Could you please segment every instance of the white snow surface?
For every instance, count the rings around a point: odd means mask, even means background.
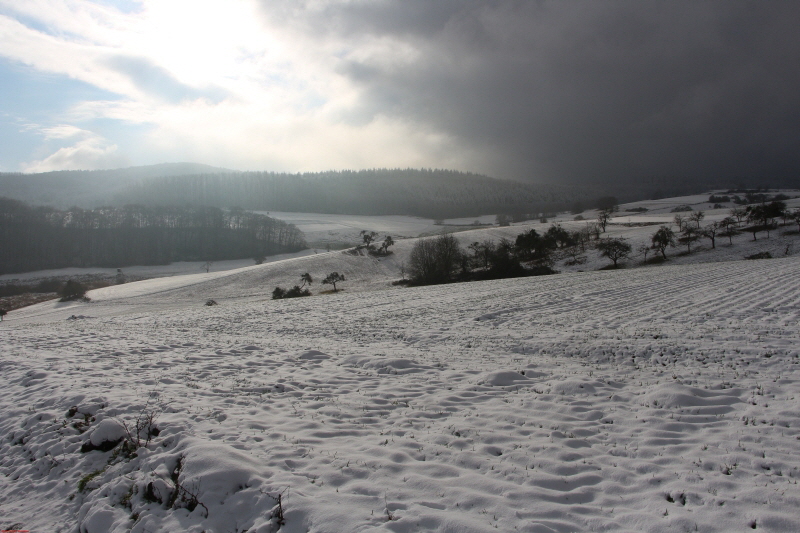
[[[104,443],[117,441],[125,437],[126,433],[123,425],[117,421],[112,419],[104,419],[95,426],[89,435],[89,441],[95,446],[100,446]]]
[[[281,212],[262,212],[271,217],[291,223],[303,232],[308,242],[319,244],[323,243],[355,245],[361,241],[360,231],[374,231],[383,236],[388,234],[396,238],[412,238],[427,234],[438,233],[442,230],[442,226],[436,225],[434,220],[425,218],[399,215],[381,216]],[[495,215],[485,215],[480,217],[447,219],[441,221],[451,229],[458,226],[468,226],[475,223],[486,224],[494,224]]]
[[[0,370],[6,391],[0,402],[0,528],[55,532],[202,532],[516,531],[533,532],[610,531],[800,531],[800,325],[800,257],[782,252],[797,239],[788,226],[754,242],[749,234],[682,257],[673,249],[666,264],[597,273],[608,261],[590,254],[585,263],[552,276],[414,288],[392,287],[414,241],[398,241],[393,255],[382,259],[331,252],[234,270],[155,279],[90,291],[91,303],[47,302],[9,313],[1,324]],[[335,270],[347,275],[341,292],[275,302],[268,297],[274,287],[297,284],[303,271],[318,277]],[[80,452],[82,445],[116,439],[150,412],[159,431],[133,455],[116,450]],[[461,243],[513,235],[537,224],[456,233]],[[609,233],[644,242],[656,227],[625,226],[622,213]],[[777,259],[742,262],[743,255],[770,249]]]

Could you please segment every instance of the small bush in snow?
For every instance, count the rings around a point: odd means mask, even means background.
[[[157,426],[157,421],[167,405],[160,402],[156,403],[150,398],[146,403],[134,420],[119,420],[124,432],[124,438],[128,445],[135,450],[142,447],[146,447],[151,441],[153,437],[157,437],[160,433],[160,429]]]
[[[745,259],[751,260],[772,258],[772,256],[770,252],[766,251],[754,254],[745,257]]]
[[[73,280],[68,280],[60,291],[61,298],[60,301],[63,302],[72,301],[81,299],[88,302],[88,299],[85,295],[87,288],[82,284]]]
[[[275,288],[272,294],[272,299],[281,299],[311,296],[309,289],[304,289],[299,286],[295,285],[295,286],[287,290],[280,287]]]
[[[389,255],[393,253],[388,248],[394,245],[394,239],[390,236],[386,236],[386,237],[379,247],[376,249],[369,249],[369,254],[373,256],[380,257],[384,257]]]
[[[285,294],[284,298],[291,298],[308,296],[312,295],[308,289],[303,289],[296,285],[288,290]]]

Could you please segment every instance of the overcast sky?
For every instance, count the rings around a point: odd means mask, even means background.
[[[715,1],[351,0],[141,0],[0,0],[0,171],[112,168],[163,162],[191,161],[244,170],[305,171],[383,167],[435,167],[474,171],[498,177],[535,181],[609,180],[661,176],[701,177],[800,176],[800,1]]]

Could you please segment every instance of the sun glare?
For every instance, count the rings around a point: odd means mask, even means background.
[[[262,66],[280,57],[281,45],[276,39],[272,38],[260,23],[255,4],[247,1],[227,2],[194,2],[182,0],[147,2],[142,12],[131,15],[131,28],[129,46],[148,57],[158,57],[160,63],[183,82],[198,86],[210,84],[226,84],[226,80],[257,77],[254,66]]]

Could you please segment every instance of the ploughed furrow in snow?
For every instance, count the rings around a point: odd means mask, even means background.
[[[44,323],[3,322],[5,344],[0,368],[7,392],[0,401],[0,523],[37,531],[304,531],[323,532],[360,531],[685,531],[799,531],[800,369],[800,260],[788,259],[577,274],[274,301],[255,298],[213,306],[176,304],[182,294],[124,311],[113,301],[75,307],[81,318]],[[126,433],[143,413],[154,413],[157,432],[136,449],[111,444],[136,438]]]

